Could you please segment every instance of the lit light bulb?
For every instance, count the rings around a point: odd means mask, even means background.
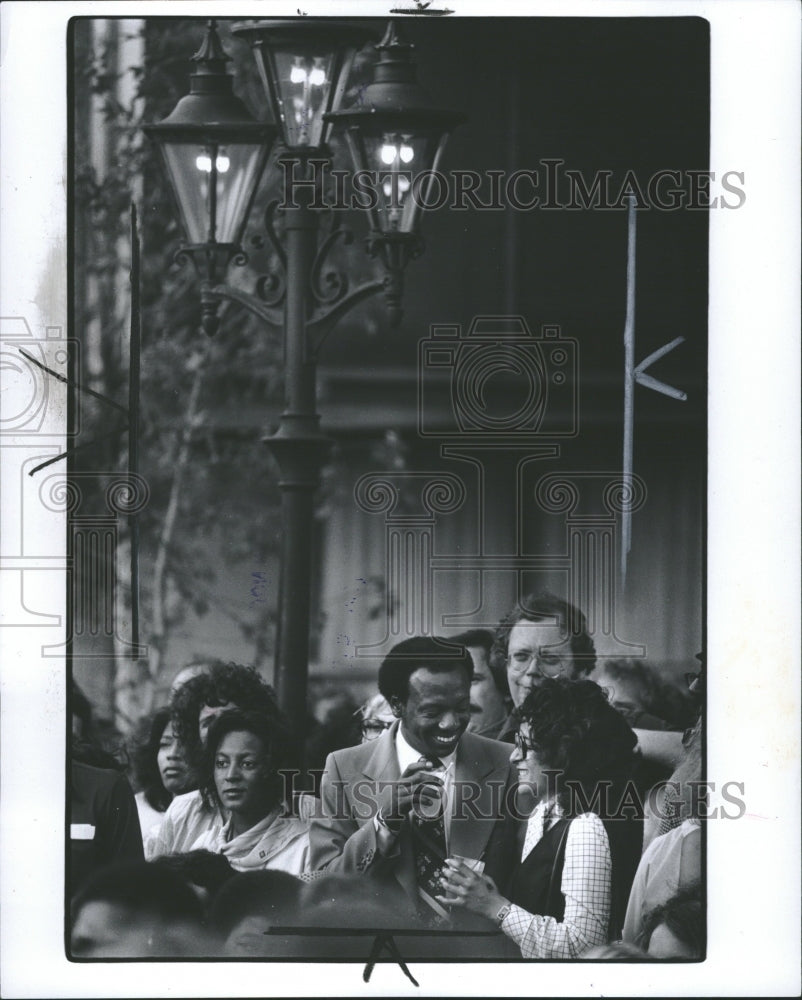
[[[412,146],[403,143],[400,147],[400,157],[403,163],[409,163],[414,157],[414,150]]]
[[[218,173],[226,173],[230,166],[230,158],[225,154],[219,154],[216,160],[216,165]]]
[[[397,174],[396,189],[399,204],[410,187],[410,182],[408,178],[401,174]],[[392,182],[392,178],[386,178],[383,183],[383,191],[386,198],[390,198],[393,191]]]
[[[309,83],[313,86],[322,86],[326,81],[326,77],[323,68],[319,67],[314,67],[309,74]]]
[[[196,168],[200,171],[210,173],[211,171],[212,165],[210,156],[206,154],[199,154],[196,159]]]
[[[380,156],[383,163],[389,165],[395,162],[397,154],[397,150],[394,144],[385,144],[381,147]]]
[[[302,84],[306,82],[307,76],[306,70],[301,66],[296,64],[292,67],[290,75],[290,81],[295,84]]]

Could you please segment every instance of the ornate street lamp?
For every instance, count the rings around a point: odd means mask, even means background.
[[[328,121],[344,128],[356,170],[377,178],[376,201],[367,209],[371,227],[368,248],[371,253],[380,255],[392,287],[385,290],[392,318],[400,319],[401,279],[407,262],[421,253],[420,221],[424,208],[432,205],[433,188],[438,185],[437,198],[446,191],[436,174],[449,133],[466,118],[462,114],[434,107],[429,97],[417,81],[415,65],[412,60],[413,46],[402,41],[392,20],[377,48],[380,58],[374,69],[374,81],[365,89],[360,105],[352,109],[331,112],[325,117]]]
[[[189,241],[180,252],[191,257],[204,284],[202,328],[211,335],[217,330],[216,302],[208,296],[208,289],[224,276],[229,262],[234,258],[245,264],[241,242],[250,209],[276,134],[275,126],[257,122],[232,91],[232,77],[224,70],[228,58],[217,35],[216,20],[208,21],[204,42],[192,58],[197,68],[190,78],[190,93],[180,100],[170,115],[161,123],[145,126],[145,131],[161,148]]]
[[[322,23],[302,18],[293,20],[258,20],[239,22],[232,27],[233,33],[243,37],[252,45],[258,68],[275,121],[279,126],[285,147],[292,152],[319,151],[325,147],[331,126],[324,116],[340,107],[355,53],[373,38],[373,33],[361,26],[345,23]]]
[[[378,47],[381,57],[360,109],[339,111],[354,53],[372,36],[363,25],[299,20],[258,20],[236,23],[231,30],[251,43],[275,120],[280,128],[286,149],[279,159],[285,172],[284,199],[270,203],[265,214],[266,231],[284,271],[284,281],[259,279],[256,295],[219,283],[228,262],[242,258],[240,240],[272,139],[272,127],[256,124],[241,105],[233,112],[230,78],[223,71],[225,56],[211,21],[197,60],[199,68],[192,78],[192,91],[165,121],[146,129],[162,146],[191,243],[181,251],[192,256],[201,275],[204,329],[213,332],[218,301],[230,298],[284,332],[285,407],[276,433],[264,439],[279,465],[283,520],[275,680],[280,704],[302,733],[306,715],[312,527],[315,491],[330,441],[321,431],[316,406],[316,361],[321,344],[338,320],[358,304],[381,291],[386,295],[391,322],[399,322],[403,269],[422,249],[418,225],[432,177],[417,181],[417,173],[436,170],[447,135],[463,116],[434,109],[415,80],[410,47],[401,42],[392,24]],[[386,276],[349,287],[347,278],[325,264],[338,239],[347,235],[336,221],[324,239],[319,239],[323,172],[332,157],[325,142],[334,124],[344,124],[357,169],[377,171],[382,194],[370,217],[369,253],[381,257]],[[235,192],[223,164],[235,165],[248,165]],[[283,217],[283,240],[273,222],[279,211]],[[219,110],[224,96],[231,113]],[[221,214],[221,195],[228,209]]]

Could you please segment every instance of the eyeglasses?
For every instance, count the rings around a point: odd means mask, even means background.
[[[362,723],[361,728],[362,735],[365,740],[372,740],[378,738],[386,730],[390,728],[393,722],[384,722],[377,719],[373,719]]]
[[[538,672],[545,677],[553,678],[559,676],[563,671],[565,664],[564,657],[550,649],[535,651],[519,651],[507,657],[507,666],[516,673],[522,673],[529,669],[530,665],[534,662],[537,666]]]
[[[530,752],[534,754],[537,752],[536,746],[525,739],[519,731],[515,735],[515,746],[525,758]]]

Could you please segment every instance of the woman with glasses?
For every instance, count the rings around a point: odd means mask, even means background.
[[[520,784],[531,789],[538,803],[528,819],[520,860],[502,894],[491,879],[470,870],[458,858],[447,859],[441,903],[466,908],[491,920],[520,948],[523,958],[577,958],[589,949],[619,937],[631,883],[640,855],[643,823],[631,783],[636,737],[625,720],[609,703],[602,689],[592,682],[547,676],[519,707],[516,747],[510,759],[520,774]]]

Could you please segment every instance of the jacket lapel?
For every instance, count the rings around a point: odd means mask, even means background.
[[[499,765],[486,755],[481,744],[466,733],[460,741],[457,752],[455,772],[455,812],[452,817],[450,835],[450,853],[476,860],[480,859],[484,853],[495,824],[495,817],[499,815],[509,776],[508,764]]]
[[[391,727],[369,745],[369,752],[364,764],[362,772],[365,777],[377,781],[397,781],[400,775],[395,744],[395,735],[400,724],[397,719]]]
[[[373,742],[372,753],[366,758],[362,774],[373,782],[396,782],[401,777],[395,743],[396,734],[400,723],[397,719],[383,735]],[[418,897],[413,854],[408,831],[403,830],[399,840],[399,855],[392,867],[393,875],[414,904]],[[376,798],[380,793],[380,788],[376,787]],[[373,822],[372,817],[368,822]]]

